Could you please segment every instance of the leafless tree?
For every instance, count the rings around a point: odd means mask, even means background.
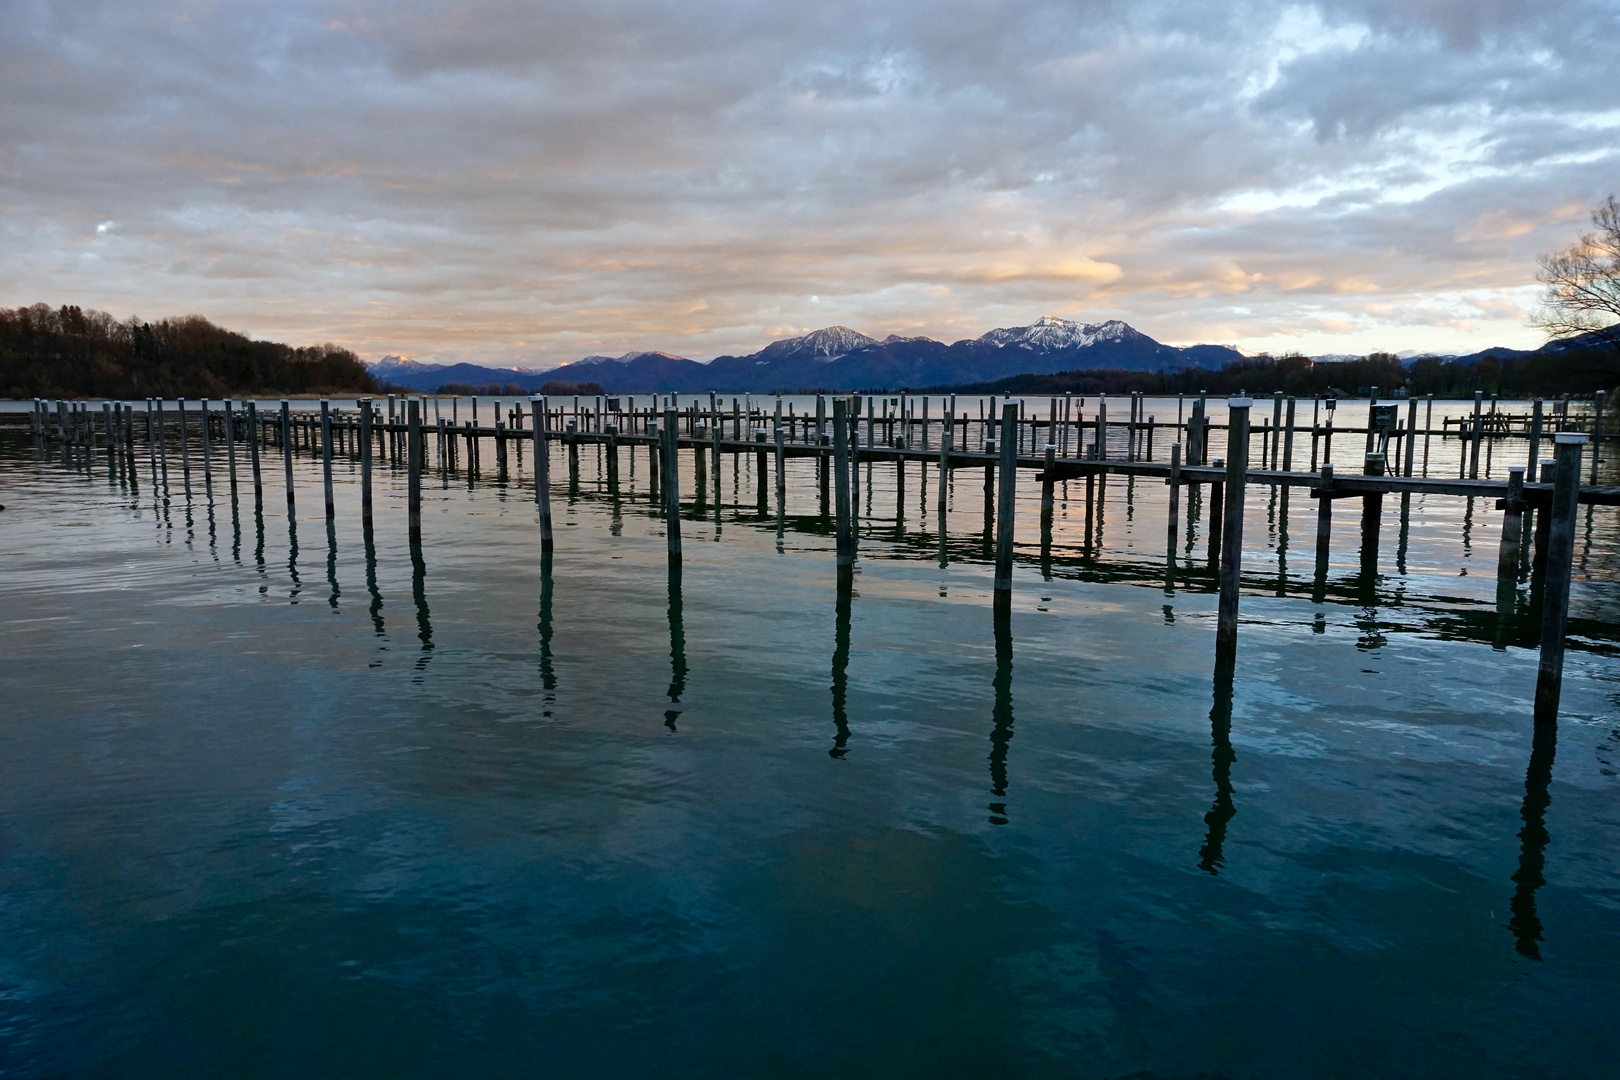
[[[1583,233],[1574,245],[1561,252],[1540,256],[1538,278],[1544,286],[1539,310],[1532,316],[1531,324],[1544,330],[1551,339],[1590,334],[1620,351],[1620,204],[1612,194],[1591,213],[1596,231]]]

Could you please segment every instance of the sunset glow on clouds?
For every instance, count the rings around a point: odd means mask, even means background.
[[[1524,322],[1535,293],[1535,255],[1570,243],[1594,203],[1620,186],[1620,86],[1611,52],[1620,24],[1615,3],[1418,0],[1305,4],[1053,3],[371,3],[0,2],[0,304],[72,303],[151,318],[197,311],[229,327],[297,343],[329,339],[361,353],[545,367],[593,354],[657,348],[703,359],[828,324],[952,340],[1048,314],[1091,321],[1119,317],[1160,340],[1318,353],[1539,344]]]

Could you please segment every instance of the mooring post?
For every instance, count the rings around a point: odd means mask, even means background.
[[[1565,635],[1567,627],[1582,449],[1587,441],[1586,435],[1573,432],[1560,432],[1554,436],[1555,454],[1551,516],[1542,606],[1543,613],[1534,715],[1537,727],[1556,723],[1561,691]]]
[[[281,437],[284,465],[286,495],[289,517],[291,517],[294,509],[294,497],[293,468],[290,405],[287,399],[280,399],[281,417]]]
[[[1167,550],[1171,559],[1179,539],[1179,490],[1182,483],[1181,474],[1181,458],[1182,444],[1178,441],[1172,443],[1170,450],[1170,473],[1166,482],[1169,486],[1169,500],[1167,534]]]
[[[1013,560],[1015,489],[1017,465],[1017,430],[1018,406],[1010,403],[1003,406],[999,448],[1000,456],[999,498],[998,503],[996,565],[994,581],[994,611],[997,618],[1004,618],[1010,616]]]
[[[260,454],[261,446],[260,434],[262,429],[256,408],[256,400],[250,399],[246,404],[250,442],[250,458],[254,493],[256,506],[262,506],[263,494]]]
[[[408,535],[411,546],[416,547],[421,543],[421,479],[425,447],[425,440],[423,435],[421,402],[413,396],[406,404],[407,422],[407,439],[406,450],[408,474]]]
[[[678,453],[678,417],[676,408],[671,406],[664,409],[662,431],[664,454],[663,473],[667,551],[670,558],[679,558],[682,553],[680,525],[680,507]]]
[[[1273,415],[1271,419],[1271,429],[1270,468],[1274,470],[1278,469],[1280,445],[1282,440],[1278,437],[1281,429],[1283,418],[1284,396],[1283,391],[1278,390],[1273,393]]]
[[[1220,590],[1216,648],[1218,662],[1231,662],[1236,656],[1243,515],[1248,455],[1250,398],[1229,398],[1228,443],[1225,482],[1227,489],[1224,508],[1219,575]]]
[[[1508,491],[1506,497],[1497,504],[1504,511],[1502,533],[1499,550],[1498,579],[1499,590],[1511,591],[1517,579],[1523,530],[1522,516],[1524,508],[1523,488],[1526,470],[1524,466],[1509,466]]]
[[[373,406],[371,398],[363,398],[358,401],[360,412],[359,425],[361,480],[361,506],[363,530],[370,532],[373,526],[372,479],[372,438]]]
[[[954,442],[954,398],[952,398],[952,412],[944,418],[939,451],[939,470],[937,490],[937,508],[942,515],[945,511],[947,506],[947,492],[950,469],[950,456]]]
[[[189,442],[188,425],[185,404],[185,398],[177,398],[178,422],[180,435],[182,468],[184,489],[188,499],[192,493],[189,466]]]
[[[1606,395],[1605,390],[1597,390],[1594,397],[1593,452],[1590,469],[1590,484],[1596,485],[1598,477],[1598,469],[1602,456],[1602,433],[1603,411]]]
[[[534,395],[530,400],[533,447],[535,466],[535,495],[538,511],[541,536],[541,547],[543,555],[553,550],[553,532],[549,490],[549,451],[548,436],[549,414],[548,399]]]
[[[201,398],[200,402],[202,447],[205,491],[211,492],[211,417],[208,398]]]
[[[335,519],[335,506],[332,471],[332,428],[329,399],[322,398],[320,402],[320,430],[323,476],[323,487],[326,517],[329,522]]]
[[[224,416],[228,473],[230,490],[234,498],[238,488],[236,455],[235,451],[236,439],[236,420],[232,399],[224,399]]]
[[[1363,495],[1362,538],[1361,560],[1363,573],[1376,574],[1383,499],[1382,492]],[[1386,459],[1385,454],[1373,452],[1365,454],[1364,475],[1375,477],[1385,475]]]
[[[1528,456],[1526,474],[1526,481],[1530,483],[1538,482],[1538,473],[1539,451],[1543,427],[1543,400],[1537,397],[1532,404],[1532,416],[1530,424]]]
[[[833,399],[833,429],[832,433],[835,500],[836,562],[840,582],[852,575],[855,555],[854,535],[851,517],[851,497],[848,428],[848,402],[842,395]]]
[[[1318,516],[1316,546],[1316,574],[1319,581],[1327,573],[1332,527],[1332,491],[1334,476],[1334,466],[1330,463],[1325,463],[1321,466],[1318,493]]]
[[[1472,480],[1478,477],[1480,444],[1483,431],[1481,418],[1483,399],[1483,390],[1475,390],[1474,395],[1474,405],[1471,424],[1471,438],[1469,470],[1469,476]]]
[[[1207,559],[1209,565],[1218,571],[1219,566],[1221,545],[1223,538],[1225,479],[1218,478],[1210,481],[1209,502],[1209,525],[1207,531],[1208,554]],[[1214,459],[1211,463],[1211,467],[1224,470],[1226,462],[1224,457]]]
[[[785,435],[782,422],[782,397],[777,394],[775,406],[775,428],[774,432],[776,497],[779,516],[784,511],[785,499]]]
[[[1043,534],[1049,544],[1054,512],[1054,503],[1056,444],[1048,440],[1045,447],[1044,468],[1042,490],[1041,521]],[[1049,433],[1050,440],[1054,433]]]
[[[1408,477],[1413,476],[1415,462],[1417,410],[1418,402],[1416,398],[1411,398],[1409,403],[1404,452],[1405,461],[1403,474]]]
[[[1293,448],[1296,422],[1296,412],[1297,398],[1289,397],[1286,403],[1286,431],[1284,436],[1283,459],[1282,467],[1284,471],[1292,471]]]

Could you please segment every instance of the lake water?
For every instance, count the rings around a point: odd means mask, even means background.
[[[853,594],[841,600],[810,461],[789,460],[786,517],[758,510],[752,457],[723,462],[722,506],[690,507],[678,578],[646,490],[647,451],[626,452],[616,500],[590,447],[575,491],[555,449],[556,556],[545,572],[526,460],[503,481],[434,474],[426,486],[421,558],[405,544],[403,474],[380,466],[373,543],[359,529],[357,468],[339,461],[335,528],[322,520],[319,462],[299,454],[295,522],[269,469],[262,510],[245,478],[234,502],[218,459],[209,494],[195,459],[189,500],[172,451],[166,505],[140,451],[138,486],[109,478],[105,460],[40,453],[14,424],[0,434],[0,1067],[6,1076],[928,1076],[1610,1076],[1620,980],[1620,514],[1581,507],[1563,705],[1555,746],[1531,744],[1534,630],[1496,613],[1497,510],[1455,498],[1387,499],[1377,577],[1362,573],[1359,513],[1337,504],[1332,568],[1319,600],[1313,586],[1315,502],[1250,488],[1238,662],[1229,688],[1213,677],[1214,604],[1203,521],[1166,582],[1164,485],[1110,478],[1088,537],[1083,482],[1061,488],[1051,547],[1040,544],[1037,484],[1021,477],[1013,616],[994,624],[980,471],[955,476],[942,561],[934,472],[911,467],[898,515],[894,466],[862,467],[861,556]],[[1430,468],[1456,475],[1456,443],[1433,440]],[[1523,459],[1523,442],[1496,447],[1492,475]]]

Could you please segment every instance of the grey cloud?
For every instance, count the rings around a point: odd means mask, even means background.
[[[1601,43],[1615,39],[1613,4],[1004,4],[480,3],[50,4],[9,0],[0,10],[0,192],[0,298],[75,302],[153,316],[195,310],[260,333],[300,340],[334,338],[361,350],[542,364],[648,347],[702,355],[755,349],[772,334],[831,323],[950,339],[1050,314],[1125,318],[1160,338],[1264,344],[1317,327],[1356,324],[1359,335],[1324,352],[1371,346],[1383,327],[1390,347],[1466,345],[1447,304],[1493,340],[1532,340],[1503,299],[1524,296],[1536,253],[1567,241],[1585,207],[1611,189],[1620,155],[1617,90]]]

